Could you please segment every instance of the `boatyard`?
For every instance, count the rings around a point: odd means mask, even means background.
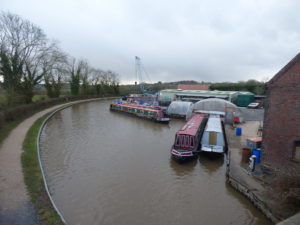
[[[170,153],[176,132],[187,122],[182,119],[172,119],[168,125],[132,117],[122,113],[109,112],[110,101],[102,101],[75,105],[56,114],[49,120],[44,129],[40,141],[41,155],[50,191],[54,200],[68,224],[186,224],[248,224],[267,225],[272,223],[242,195],[234,190],[226,181],[226,168],[227,156],[222,154],[218,156],[200,153],[198,157],[183,163],[173,160]],[[60,130],[63,132],[55,133],[51,130]]]
[[[164,223],[169,224],[207,224],[248,224],[267,225],[285,220],[298,222],[299,214],[292,217],[297,211],[297,191],[291,182],[286,190],[296,191],[285,197],[281,190],[274,191],[273,180],[282,175],[265,161],[266,150],[262,148],[265,122],[268,115],[262,107],[242,107],[238,107],[232,101],[216,98],[205,98],[194,103],[189,101],[175,100],[169,106],[160,106],[155,103],[158,95],[148,94],[134,94],[111,101],[80,102],[54,114],[43,127],[39,142],[41,161],[44,169],[46,184],[52,199],[66,224],[142,224]],[[54,134],[53,130],[61,131]],[[220,215],[217,219],[214,214]]]
[[[208,1],[136,1],[132,0],[96,1],[29,1],[13,0],[1,2],[0,21],[0,225],[246,225],[300,225],[300,85],[299,18],[300,1]]]
[[[73,150],[81,146],[79,142],[56,143],[56,146],[52,144],[57,137],[51,135],[51,130],[56,129],[57,123],[50,121],[41,140],[42,157],[45,164],[50,188],[67,221],[88,221],[88,217],[81,217],[88,212],[70,208],[65,204],[71,201],[77,206],[82,203],[81,209],[87,209],[94,221],[110,224],[147,223],[151,224],[163,221],[168,224],[193,224],[197,222],[204,223],[209,220],[213,224],[227,223],[236,224],[231,212],[221,213],[234,206],[217,208],[217,204],[221,201],[228,205],[237,197],[242,203],[247,197],[250,201],[241,208],[249,211],[254,219],[250,224],[261,224],[278,223],[299,212],[297,174],[289,174],[289,183],[285,182],[287,171],[294,167],[297,172],[299,153],[299,141],[293,136],[295,150],[282,153],[278,150],[279,158],[267,148],[263,148],[268,142],[266,138],[271,132],[273,114],[269,102],[276,91],[278,79],[285,76],[292,76],[291,68],[300,61],[299,54],[269,82],[266,103],[266,112],[251,101],[248,93],[230,93],[229,97],[224,99],[210,96],[203,96],[203,92],[195,92],[191,97],[203,98],[194,104],[190,102],[181,104],[182,99],[172,99],[177,104],[171,104],[171,110],[144,101],[143,95],[123,97],[131,102],[119,100],[109,106],[111,110],[155,121],[167,118],[169,112],[172,118],[167,127],[149,122],[142,123],[135,119],[106,113],[89,115],[96,118],[81,118],[80,123],[76,120],[75,107],[65,112],[74,115],[71,124],[81,126],[73,130],[64,118],[68,118],[62,113],[58,114],[59,125],[68,126],[62,129],[66,131],[63,141],[75,137],[81,137],[85,146],[95,143],[88,147],[84,155],[79,151]],[[216,170],[220,176],[218,182],[213,184],[202,182],[204,177],[215,172],[203,167],[210,165],[217,165]],[[101,134],[101,144],[85,134],[81,122],[90,129],[95,129],[92,133]],[[94,183],[88,193],[81,194],[81,187],[75,188],[80,177],[84,178],[81,183]],[[207,207],[208,202],[214,214],[220,215],[217,219],[206,212],[199,217],[197,213]],[[228,184],[243,195],[228,199],[228,188]],[[237,102],[238,96],[247,100],[248,108],[236,106],[232,101]],[[103,183],[100,192],[97,188],[101,180],[105,180],[108,188],[116,187],[119,191],[103,190]],[[95,105],[84,107],[78,106],[79,114],[84,115],[84,110],[93,111]],[[276,169],[276,159],[289,165],[286,169]],[[114,165],[108,174],[103,166],[110,161],[110,165]],[[100,203],[103,214],[99,215],[93,209]],[[85,172],[105,171],[103,174],[91,176]],[[189,183],[186,191],[174,191],[174,187],[183,188]],[[67,194],[69,188],[73,189],[72,193],[77,193],[77,198]],[[235,211],[240,219],[245,217],[243,211]],[[93,128],[96,120],[105,116],[97,127]],[[261,211],[254,213],[250,208],[254,206]],[[95,151],[100,144],[105,151]],[[275,181],[282,186],[276,191]],[[136,165],[127,164],[135,158]],[[286,111],[277,109],[278,116]],[[299,213],[291,220],[298,221]],[[291,157],[297,164],[289,164]],[[112,210],[120,213],[112,217]],[[171,146],[169,158],[165,156]],[[65,149],[61,154],[55,149]],[[143,193],[143,196],[135,196],[137,192]],[[117,124],[113,127],[102,123]],[[69,144],[76,144],[68,151]],[[97,129],[99,127],[106,127],[105,131]],[[76,158],[84,158],[75,164]],[[125,181],[119,178],[126,174]],[[90,193],[97,198],[87,197]],[[279,97],[272,100],[281,102]],[[165,165],[168,158],[170,167]],[[105,161],[98,165],[104,156]],[[111,177],[113,170],[118,172]],[[291,124],[292,130],[298,129]],[[110,193],[108,199],[104,194]],[[139,214],[133,217],[132,212]],[[94,157],[99,159],[93,163]],[[158,197],[156,193],[164,193]],[[175,200],[169,205],[171,198]],[[206,189],[211,191],[198,192]],[[62,159],[62,164],[56,159]],[[210,196],[208,201],[204,196]],[[150,216],[144,212],[151,212]],[[98,176],[97,182],[93,179]],[[212,179],[207,177],[204,181]],[[114,136],[108,135],[113,132]],[[201,170],[195,169],[200,166]],[[231,215],[230,219],[225,216]],[[167,220],[165,214],[169,215]],[[155,201],[159,199],[159,204]],[[218,203],[214,203],[214,198]]]

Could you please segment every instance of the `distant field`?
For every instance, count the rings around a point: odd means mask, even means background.
[[[49,97],[46,95],[34,95],[32,99],[33,102],[37,102],[37,101],[46,99]]]
[[[6,107],[7,105],[7,99],[5,94],[0,94],[0,108]],[[47,95],[41,95],[37,94],[39,95],[34,95],[32,99],[33,102],[35,102],[45,99],[49,98],[48,97]]]

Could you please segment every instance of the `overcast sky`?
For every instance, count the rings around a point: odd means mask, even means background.
[[[139,56],[152,82],[163,81],[192,80],[211,82],[236,81],[252,79],[263,80],[270,78],[276,73],[300,51],[300,0],[149,0],[5,0],[0,0],[0,10],[9,11],[29,20],[43,29],[49,38],[58,40],[62,49],[74,57],[87,59],[92,66],[106,70],[110,69],[120,74],[122,83],[135,82],[134,56]]]

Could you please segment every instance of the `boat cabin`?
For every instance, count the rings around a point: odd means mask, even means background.
[[[194,151],[198,149],[199,144],[202,133],[204,129],[205,125],[203,125],[205,120],[206,119],[204,114],[196,114],[176,133],[174,145],[174,149],[179,150],[177,149],[184,150],[190,150]]]

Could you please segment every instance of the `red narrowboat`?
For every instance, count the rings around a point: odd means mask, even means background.
[[[115,111],[121,112],[135,116],[153,121],[161,123],[169,123],[170,119],[165,117],[165,114],[161,108],[157,106],[148,106],[132,104],[125,103],[117,101],[117,102],[111,104],[110,106],[110,110]]]
[[[178,131],[177,132],[175,136],[175,140],[173,145],[171,151],[172,156],[176,159],[182,160],[192,158],[195,156],[197,156],[201,147],[200,145],[202,135],[207,121],[207,116],[204,114],[200,114],[200,113],[192,116],[182,128]]]

